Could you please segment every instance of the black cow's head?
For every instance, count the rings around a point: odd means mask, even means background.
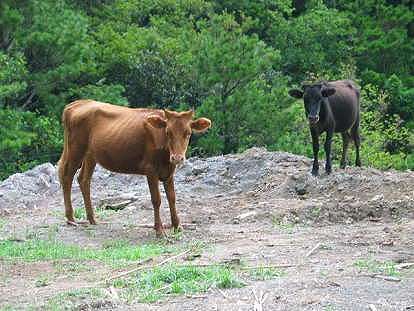
[[[335,88],[328,86],[325,82],[308,85],[303,85],[301,90],[297,89],[293,89],[289,90],[289,95],[295,98],[304,98],[304,103],[306,115],[311,125],[315,125],[319,120],[319,115],[321,110],[321,106],[323,102],[327,100],[327,98],[335,93]]]

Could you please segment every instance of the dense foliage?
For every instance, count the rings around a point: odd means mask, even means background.
[[[176,109],[194,108],[198,114],[213,119],[213,127],[208,134],[193,138],[190,150],[191,154],[208,155],[241,151],[252,146],[266,146],[272,150],[282,150],[311,155],[310,139],[301,102],[288,97],[287,90],[305,80],[352,78],[362,87],[362,148],[363,164],[383,168],[414,169],[414,23],[413,2],[408,0],[370,0],[364,1],[326,0],[296,1],[280,0],[87,0],[1,0],[0,5],[0,179],[41,162],[58,160],[62,145],[61,112],[66,103],[79,98],[88,98],[136,107],[156,107]],[[333,156],[338,159],[341,147],[336,143]]]

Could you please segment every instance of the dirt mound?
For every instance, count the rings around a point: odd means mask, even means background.
[[[310,175],[311,159],[282,152],[269,152],[257,147],[240,154],[206,158],[191,158],[176,173],[177,209],[184,228],[183,233],[163,241],[155,241],[153,229],[153,210],[145,177],[112,173],[100,167],[96,169],[92,182],[92,201],[97,213],[98,225],[69,226],[65,223],[63,202],[55,167],[51,164],[44,164],[24,173],[11,176],[0,184],[0,233],[4,242],[0,273],[0,306],[16,306],[20,309],[46,310],[44,306],[68,296],[76,309],[147,310],[205,310],[207,306],[217,306],[217,310],[252,310],[256,298],[252,293],[264,292],[268,297],[262,308],[268,310],[366,310],[370,304],[381,310],[407,310],[413,306],[414,274],[412,267],[414,260],[414,207],[413,194],[414,174],[410,172],[383,171],[367,168],[334,169],[333,174],[316,178]],[[196,244],[201,246],[200,253],[178,260],[180,264],[201,265],[232,263],[242,263],[234,270],[246,283],[246,287],[217,290],[211,289],[196,296],[177,296],[166,293],[157,304],[141,303],[139,295],[133,289],[137,278],[133,274],[114,289],[115,297],[106,285],[93,288],[103,295],[94,297],[95,291],[83,292],[84,286],[96,286],[96,282],[119,273],[122,261],[113,261],[118,252],[129,257],[130,250],[155,244],[180,249]],[[235,271],[243,266],[256,267],[282,267],[261,281],[257,280],[246,270]],[[85,219],[82,196],[75,180],[72,195],[77,220]],[[65,253],[73,247],[85,249],[86,254],[106,254],[108,263],[104,260],[78,259],[79,254]],[[170,223],[170,212],[164,196],[160,215],[165,225]],[[34,248],[40,260],[33,261],[30,243],[46,250]],[[48,251],[50,247],[52,254],[62,254],[55,260],[49,260]],[[125,270],[134,268],[141,263],[133,261]],[[166,255],[154,256],[155,262],[160,262]],[[105,209],[107,205],[124,207],[119,209]],[[29,261],[22,260],[25,251]]]
[[[316,178],[309,173],[311,162],[308,158],[281,152],[269,152],[261,148],[252,148],[241,154],[205,158],[191,158],[177,170],[176,183],[179,200],[197,204],[198,200],[213,198],[214,204],[222,205],[224,208],[236,200],[243,200],[243,205],[235,212],[242,213],[246,210],[255,210],[254,216],[268,218],[270,214],[285,218],[292,222],[323,224],[333,222],[353,222],[369,218],[373,220],[380,218],[391,219],[414,216],[414,201],[413,196],[414,172],[381,171],[369,168],[356,168],[352,167],[342,170],[336,168],[330,176],[323,175]],[[35,206],[52,195],[60,195],[56,168],[48,162],[24,173],[12,175],[0,184],[0,212],[16,208]],[[112,173],[98,166],[93,177],[93,184],[95,199],[116,197],[141,201],[144,206],[150,207],[145,177]],[[78,187],[74,181],[74,189]]]

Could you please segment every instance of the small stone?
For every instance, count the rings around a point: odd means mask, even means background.
[[[307,192],[306,185],[304,183],[300,183],[295,185],[295,190],[298,195],[305,195]]]

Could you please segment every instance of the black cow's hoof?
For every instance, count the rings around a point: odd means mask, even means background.
[[[312,170],[311,174],[316,177],[319,175],[319,171],[317,170]]]

